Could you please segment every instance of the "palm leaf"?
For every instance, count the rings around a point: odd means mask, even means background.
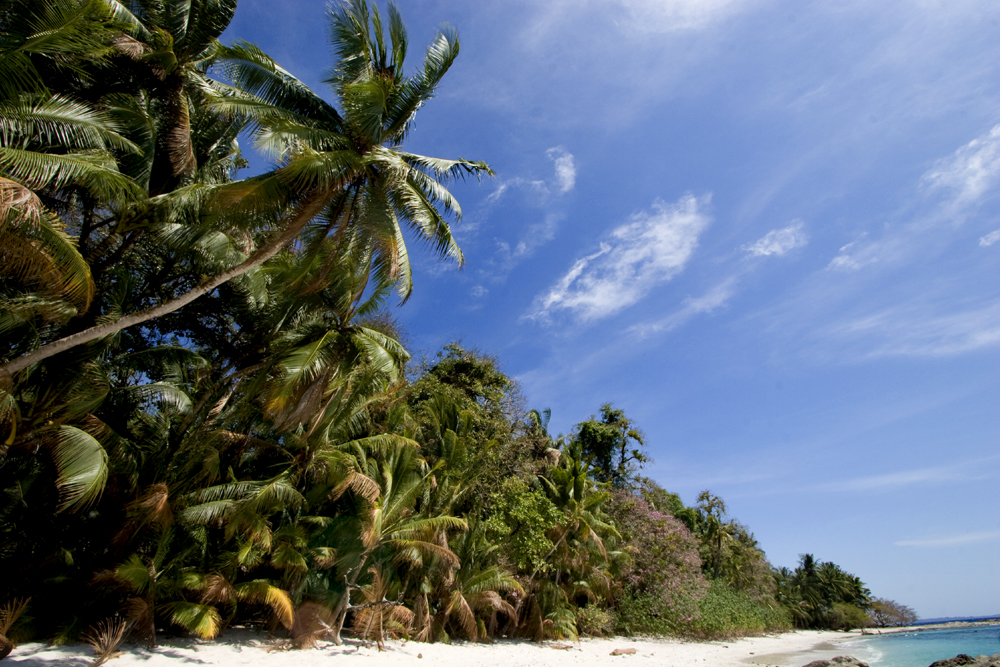
[[[220,629],[220,615],[214,606],[183,601],[168,603],[165,607],[169,614],[172,622],[197,635],[203,639],[212,639],[217,635]]]
[[[120,173],[114,161],[106,152],[94,150],[63,154],[44,153],[8,147],[0,147],[0,167],[14,178],[35,189],[49,186],[59,189],[73,184],[83,186],[103,201],[120,202],[141,198],[144,194],[134,181]]]
[[[291,628],[294,618],[294,608],[288,593],[265,580],[255,580],[238,584],[234,588],[237,597],[242,601],[267,605],[272,609],[281,624],[286,628]]]
[[[52,453],[57,471],[57,485],[60,490],[61,500],[58,511],[77,511],[85,509],[98,500],[103,492],[108,473],[108,457],[103,447],[93,436],[73,426],[64,425],[57,428],[53,434],[54,442]]]

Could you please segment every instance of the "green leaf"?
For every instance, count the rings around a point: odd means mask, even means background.
[[[79,511],[87,508],[99,499],[104,489],[108,474],[108,457],[103,447],[93,436],[73,426],[62,425],[55,432],[55,442],[52,453],[57,470],[57,485],[60,490],[61,500],[58,511]]]

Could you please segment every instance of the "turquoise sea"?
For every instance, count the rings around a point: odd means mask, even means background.
[[[837,645],[840,653],[854,656],[868,663],[872,667],[927,667],[933,662],[965,653],[974,656],[1000,653],[1000,624],[889,634],[866,638]]]

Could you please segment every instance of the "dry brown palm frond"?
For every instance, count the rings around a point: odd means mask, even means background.
[[[395,638],[409,631],[415,615],[400,603],[386,600],[385,595],[388,589],[388,584],[379,567],[373,567],[369,570],[373,576],[372,583],[361,589],[365,603],[351,608],[355,611],[352,629],[358,638],[375,640],[380,651],[384,649],[385,638]]]
[[[0,230],[4,227],[10,219],[9,214],[14,210],[13,220],[38,223],[43,209],[41,201],[33,191],[20,183],[0,176]]]
[[[0,635],[7,635],[10,629],[24,611],[30,601],[30,598],[19,599],[15,598],[0,607]]]
[[[327,606],[312,602],[306,602],[296,610],[291,630],[293,645],[299,649],[305,649],[314,648],[318,641],[330,635],[332,631],[331,625],[333,618],[333,612]]]
[[[370,477],[355,471],[350,471],[345,479],[334,488],[330,493],[328,499],[332,501],[338,499],[345,491],[349,489],[370,502],[374,502],[382,491],[378,483]]]
[[[205,604],[232,604],[236,599],[236,593],[233,587],[226,578],[219,574],[211,574],[204,577],[204,585],[202,589],[201,602]]]
[[[123,619],[107,619],[95,625],[84,637],[85,641],[92,646],[96,654],[95,660],[91,663],[91,667],[98,667],[119,654],[118,649],[124,640],[128,623]]]
[[[475,620],[475,616],[469,604],[464,595],[459,591],[455,591],[447,609],[447,615],[456,617],[459,625],[470,640],[474,642],[478,640],[477,626]]]
[[[412,636],[415,641],[426,642],[430,639],[433,625],[426,593],[417,598],[413,612],[414,616],[412,627],[414,633]]]
[[[153,606],[141,598],[133,597],[126,604],[126,619],[132,635],[136,640],[150,648],[154,647],[156,641],[155,622]]]
[[[174,520],[167,484],[158,483],[148,487],[138,499],[128,504],[127,509],[128,519],[124,521],[112,540],[113,544],[119,547],[123,547],[139,536],[145,527],[152,525],[161,530],[173,524]],[[88,422],[89,426],[98,432],[90,433],[96,437],[107,427],[96,418]]]
[[[313,550],[313,564],[316,569],[324,570],[332,568],[337,563],[337,550],[329,547],[318,547]]]
[[[141,520],[142,524],[153,523],[163,528],[173,523],[173,515],[170,503],[168,485],[160,483],[149,486],[144,496],[133,505],[143,515]]]
[[[508,602],[502,599],[497,591],[489,590],[470,596],[470,605],[477,610],[490,610],[496,612],[501,612],[512,618],[516,613],[514,607]]]
[[[111,41],[111,47],[115,50],[125,55],[134,60],[138,60],[151,51],[151,47],[129,36],[123,34],[118,36]]]

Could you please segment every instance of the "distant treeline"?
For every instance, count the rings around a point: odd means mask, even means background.
[[[772,568],[748,528],[732,519],[723,501],[706,490],[692,507],[640,474],[648,452],[641,429],[610,404],[563,436],[548,434],[548,413],[525,409],[516,385],[491,357],[452,344],[423,364],[412,363],[386,305],[394,292],[404,302],[412,290],[405,237],[419,237],[441,257],[463,261],[447,222],[462,211],[444,185],[450,178],[491,174],[485,163],[418,156],[401,149],[414,117],[459,53],[457,35],[446,28],[431,43],[420,66],[405,70],[406,30],[394,6],[383,14],[359,0],[334,5],[329,14],[335,59],[327,81],[337,104],[328,103],[252,44],[221,45],[217,39],[236,12],[236,0],[9,0],[0,9],[0,567],[0,655],[27,638],[64,642],[88,637],[103,650],[127,638],[153,644],[161,633],[187,632],[210,639],[236,623],[288,634],[299,647],[345,632],[377,641],[402,636],[421,641],[499,637],[561,638],[629,632],[724,636],[801,627],[851,627],[877,620],[878,605],[859,578],[806,554],[795,570]],[[242,136],[275,165],[263,175],[242,179]]]

